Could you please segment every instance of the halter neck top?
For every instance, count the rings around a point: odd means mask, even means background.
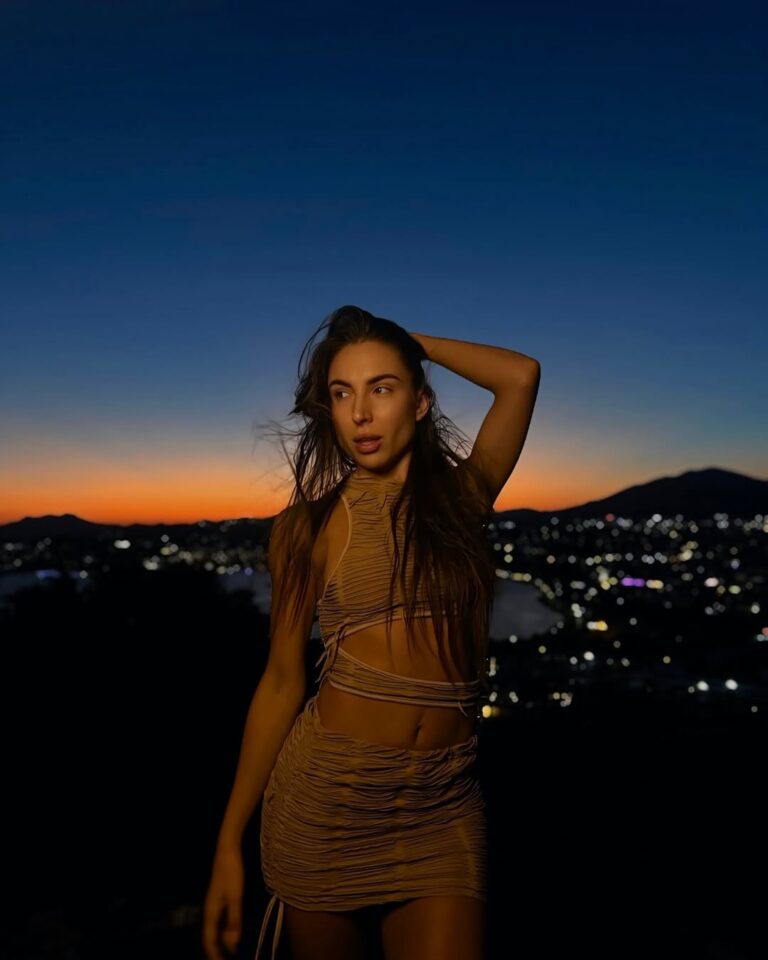
[[[348,530],[346,543],[317,604],[318,619],[325,649],[321,657],[325,662],[318,679],[322,683],[335,658],[341,638],[371,625],[385,622],[390,611],[393,619],[404,617],[404,603],[399,582],[394,585],[394,604],[389,604],[389,585],[394,561],[390,511],[403,486],[403,481],[364,474],[359,476],[356,471],[346,477],[340,495],[347,512]],[[416,594],[415,616],[432,616],[423,579]],[[404,550],[404,516],[398,516],[398,542],[401,564]],[[412,547],[406,564],[406,582],[413,582],[414,557]],[[333,646],[334,657],[328,657]]]

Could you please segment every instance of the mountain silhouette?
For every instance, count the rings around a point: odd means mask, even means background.
[[[759,513],[768,513],[768,481],[720,468],[687,471],[677,476],[666,476],[613,493],[603,498],[557,510],[538,510],[519,508],[496,512],[498,516],[521,523],[538,522],[551,516],[562,518],[602,518],[611,514],[632,518],[648,517],[657,513],[663,516],[681,515],[687,519],[711,518],[719,512],[730,517],[751,517]],[[235,521],[223,520],[173,524],[101,524],[88,521],[71,514],[28,517],[0,526],[0,533],[6,540],[27,541],[45,537],[70,538],[115,536],[129,538],[158,531],[174,536],[182,536],[193,531],[199,533],[202,525],[241,524],[258,530],[271,524],[272,518],[241,518]]]

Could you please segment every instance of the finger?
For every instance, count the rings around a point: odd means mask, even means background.
[[[226,920],[222,938],[230,951],[235,951],[241,935],[241,902],[237,899],[227,902],[226,913]]]
[[[206,915],[203,927],[202,936],[202,944],[206,960],[224,960],[224,958],[218,942],[216,918]]]

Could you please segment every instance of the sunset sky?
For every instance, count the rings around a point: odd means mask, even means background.
[[[766,191],[768,77],[764,6],[757,4],[524,2],[324,4],[13,2],[0,5],[2,294],[0,522],[67,512],[95,522],[164,522],[271,516],[288,502],[290,474],[275,445],[254,442],[256,422],[289,419],[301,348],[332,309],[352,302],[416,332],[506,346],[537,358],[543,367],[538,400],[523,455],[495,506],[557,510],[662,476],[714,466],[768,478]],[[443,412],[473,439],[493,395],[433,363],[427,366]]]

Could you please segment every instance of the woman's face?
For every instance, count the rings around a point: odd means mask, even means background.
[[[369,471],[376,474],[394,472],[402,460],[404,466],[396,471],[402,480],[407,469],[416,422],[428,412],[428,404],[423,392],[416,396],[411,385],[411,376],[393,347],[376,340],[343,346],[331,362],[328,373],[328,389],[333,422],[339,444],[356,462],[363,473]],[[365,435],[373,435],[381,439],[369,446],[362,446],[354,440]]]

